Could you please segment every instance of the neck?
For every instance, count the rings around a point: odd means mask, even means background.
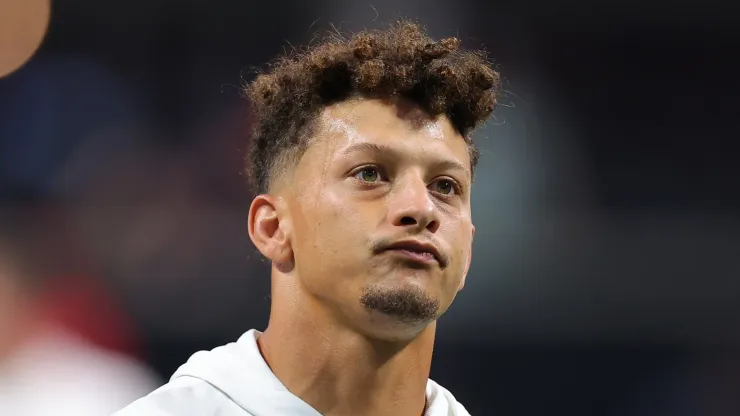
[[[263,356],[274,373],[289,390],[325,416],[344,415],[373,416],[378,415],[421,416],[426,404],[425,391],[430,369],[436,324],[433,323],[411,340],[401,341],[384,341],[370,338],[331,319],[328,313],[321,313],[314,303],[305,296],[290,296],[290,301],[283,304],[279,301],[288,297],[273,292],[273,302],[269,325],[259,338],[258,343]]]

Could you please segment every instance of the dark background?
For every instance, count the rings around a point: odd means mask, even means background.
[[[67,0],[54,3],[49,31],[39,51],[29,63],[0,81],[0,185],[7,196],[20,189],[63,206],[93,272],[134,325],[142,343],[143,358],[165,379],[195,351],[231,341],[250,327],[265,328],[269,307],[269,268],[255,253],[246,234],[247,193],[240,172],[248,122],[239,93],[240,80],[289,46],[304,44],[333,21],[342,31],[370,27],[404,16],[420,19],[435,37],[460,35],[464,46],[488,48],[505,80],[505,94],[493,120],[475,136],[484,153],[474,192],[474,219],[477,229],[473,266],[466,288],[441,322],[431,377],[450,389],[473,415],[740,415],[740,225],[739,104],[737,7],[730,2],[532,2],[430,1],[326,2],[214,0],[206,1],[141,0],[115,1]]]

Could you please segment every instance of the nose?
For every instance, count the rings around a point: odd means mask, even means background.
[[[426,183],[420,177],[410,177],[398,182],[396,187],[389,196],[389,214],[391,222],[394,226],[402,227],[412,229],[417,232],[427,230],[434,233],[438,230],[440,223],[438,208],[428,190]]]

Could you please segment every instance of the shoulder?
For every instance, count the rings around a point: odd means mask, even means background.
[[[455,408],[455,416],[471,416],[469,412],[467,410],[461,403],[457,402]]]
[[[207,416],[215,415],[228,416],[234,415],[249,416],[247,412],[234,403],[225,393],[203,380],[194,377],[182,376],[173,380],[114,414],[113,416]]]
[[[430,379],[427,384],[426,393],[429,404],[427,414],[429,416],[470,416],[470,414],[464,406],[459,402],[457,400],[451,392],[442,386]]]

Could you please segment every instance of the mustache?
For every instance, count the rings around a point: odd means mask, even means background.
[[[412,236],[403,236],[399,237],[388,237],[380,238],[370,243],[370,247],[373,253],[377,255],[393,247],[397,243],[399,242],[412,240],[421,242],[430,245],[434,247],[440,264],[443,268],[450,264],[450,259],[447,253],[433,240],[416,238]]]

